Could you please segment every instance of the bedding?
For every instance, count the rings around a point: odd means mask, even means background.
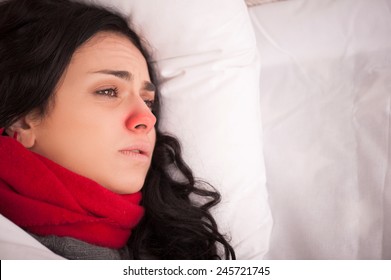
[[[391,0],[337,0],[290,0],[252,7],[249,11],[256,34],[261,63],[260,84],[260,102],[264,140],[267,185],[274,222],[268,259],[391,259],[391,253],[391,112]]]
[[[287,1],[285,0],[245,0],[246,5],[249,7],[255,6],[258,5],[266,4],[278,1]]]
[[[223,201],[214,212],[220,227],[231,237],[239,259],[391,259],[391,79],[391,0],[317,0],[262,1],[262,5],[248,2],[248,14],[243,0],[155,1],[111,1],[95,1],[118,9],[126,15],[132,14],[136,28],[149,40],[163,78],[162,90],[164,106],[162,129],[179,136],[183,145],[185,159],[193,169],[196,176],[213,184],[223,194]],[[0,215],[0,258],[59,258],[5,218]]]
[[[55,254],[45,247],[35,239],[13,223],[2,215],[0,215],[0,260],[13,260],[34,259],[57,260],[63,259],[62,257]]]

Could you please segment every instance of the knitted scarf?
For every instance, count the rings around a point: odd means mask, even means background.
[[[95,245],[117,249],[124,246],[130,236],[132,228],[136,226],[142,217],[145,210],[139,205],[141,198],[141,193],[122,195],[117,194],[105,188],[93,181],[68,170],[48,159],[28,150],[15,140],[6,136],[0,136],[0,213],[28,232],[42,236],[54,235],[72,237]]]

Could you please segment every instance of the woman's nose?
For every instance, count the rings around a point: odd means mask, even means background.
[[[137,101],[133,109],[128,116],[126,122],[126,127],[130,130],[134,132],[141,133],[147,133],[155,126],[156,122],[156,118],[155,116],[150,109],[144,102],[142,99],[141,101]]]

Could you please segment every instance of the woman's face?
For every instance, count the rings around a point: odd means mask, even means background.
[[[35,136],[35,143],[30,149],[52,160],[72,171],[95,181],[105,187],[117,193],[126,194],[137,192],[142,188],[151,160],[156,138],[155,125],[156,119],[150,108],[154,100],[155,90],[154,85],[150,81],[146,61],[138,49],[125,37],[115,33],[103,32],[97,34],[75,52],[69,65],[58,85],[55,93],[54,104],[46,116],[39,120],[33,128]]]

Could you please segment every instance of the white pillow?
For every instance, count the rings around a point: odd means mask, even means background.
[[[209,182],[222,193],[222,203],[215,209],[214,214],[222,232],[230,234],[238,259],[261,259],[267,251],[272,222],[267,199],[260,124],[261,120],[259,104],[259,66],[255,38],[246,6],[243,0],[209,0],[187,1],[165,0],[134,1],[114,0],[109,4],[130,17],[136,28],[151,44],[155,50],[154,56],[164,79],[162,87],[162,101],[163,105],[161,129],[177,136],[183,145],[184,157],[196,176]],[[106,4],[104,0],[94,1]]]

